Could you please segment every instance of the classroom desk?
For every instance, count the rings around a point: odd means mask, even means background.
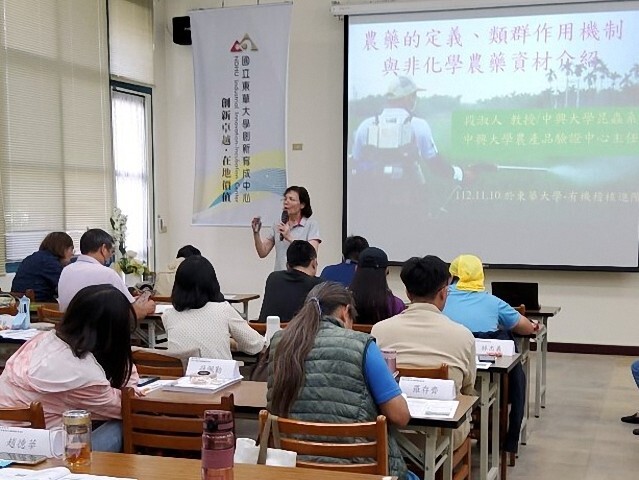
[[[480,431],[480,480],[495,480],[500,478],[500,408],[502,380],[515,365],[521,361],[521,355],[518,353],[513,356],[496,357],[495,362],[487,369],[478,369],[476,387],[480,394],[479,401],[481,414]],[[506,465],[504,460],[501,470],[501,480],[507,479],[505,469]],[[489,432],[489,414],[492,407],[492,427]]]
[[[404,454],[424,470],[424,480],[435,480],[437,471],[441,468],[443,473],[442,480],[451,480],[453,465],[453,430],[459,427],[471,413],[472,409],[480,398],[472,396],[461,395],[456,399],[460,402],[452,419],[416,418],[411,419],[406,430],[423,432],[425,439],[424,449],[420,449],[408,438],[401,433],[401,429],[393,428],[397,432],[396,439]],[[438,435],[439,429],[444,429],[443,433]]]
[[[430,419],[414,418],[408,423],[411,429],[426,432],[426,442],[423,452],[412,444],[406,445],[407,440],[400,441],[400,446],[419,464],[424,465],[425,479],[434,480],[436,471],[441,467],[444,473],[444,480],[450,480],[452,472],[452,429],[459,427],[470,413],[473,407],[478,402],[478,397],[461,395],[458,399],[460,403],[453,419]],[[168,402],[196,404],[203,403],[219,402],[222,396],[233,394],[236,413],[243,414],[247,416],[256,417],[259,411],[266,408],[267,383],[263,382],[242,381],[214,394],[209,394],[155,390],[149,393],[146,398]],[[444,441],[437,442],[437,429],[446,429]]]
[[[221,401],[222,396],[226,396],[232,393],[234,396],[235,412],[251,414],[257,417],[261,409],[266,409],[267,383],[263,382],[242,381],[213,394],[156,390],[149,393],[146,398],[168,402],[193,404],[202,403],[216,403]]]
[[[242,305],[242,310],[239,314],[246,320],[248,320],[248,306],[250,301],[255,300],[260,298],[260,294],[245,294],[242,293],[238,294],[224,294],[225,300],[232,304],[241,303]]]
[[[539,418],[541,413],[541,408],[545,408],[546,396],[546,369],[548,342],[547,335],[548,323],[548,319],[555,316],[561,311],[561,307],[557,306],[543,306],[538,310],[525,310],[526,317],[533,319],[540,320],[544,328],[540,329],[536,336],[535,341],[537,346],[536,367],[535,396],[535,417]]]
[[[201,460],[116,453],[93,452],[91,465],[75,472],[78,473],[132,478],[138,480],[192,480],[201,478]],[[369,474],[346,473],[314,469],[275,467],[260,465],[253,465],[235,464],[234,469],[234,480],[333,480],[337,477],[346,480],[378,480],[395,478]],[[61,460],[51,459],[40,465],[30,468],[38,470],[63,465]]]

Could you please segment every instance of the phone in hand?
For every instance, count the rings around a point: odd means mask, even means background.
[[[36,465],[41,463],[47,460],[47,457],[44,455],[37,455],[18,453],[0,452],[0,460],[8,460],[12,462],[17,464],[32,465]]]
[[[149,300],[152,294],[152,292],[148,290],[147,290],[143,292],[136,298],[136,302],[145,302]]]

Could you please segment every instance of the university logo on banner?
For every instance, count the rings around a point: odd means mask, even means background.
[[[252,217],[261,216],[266,224],[276,222],[281,211],[281,199],[287,184],[286,169],[286,115],[288,48],[291,11],[291,4],[272,4],[190,11],[192,33],[195,83],[196,149],[193,211],[192,224],[200,225],[248,226]]]

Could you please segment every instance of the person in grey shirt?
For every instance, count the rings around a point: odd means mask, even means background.
[[[272,230],[262,239],[260,232],[262,226],[261,219],[257,217],[253,218],[252,223],[253,236],[256,250],[260,258],[265,258],[275,246],[276,255],[274,271],[286,270],[286,253],[288,248],[294,240],[304,240],[309,242],[317,252],[321,240],[318,223],[310,218],[313,214],[308,191],[302,186],[289,186],[284,193],[284,202],[283,206],[288,216],[288,222],[279,222],[274,225]]]

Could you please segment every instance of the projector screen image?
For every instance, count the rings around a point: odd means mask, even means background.
[[[346,235],[364,235],[371,244],[384,249],[393,262],[432,253],[448,261],[462,253],[474,253],[490,265],[595,268],[636,268],[638,264],[639,225],[639,2],[598,3],[349,17],[347,52],[346,191]]]

